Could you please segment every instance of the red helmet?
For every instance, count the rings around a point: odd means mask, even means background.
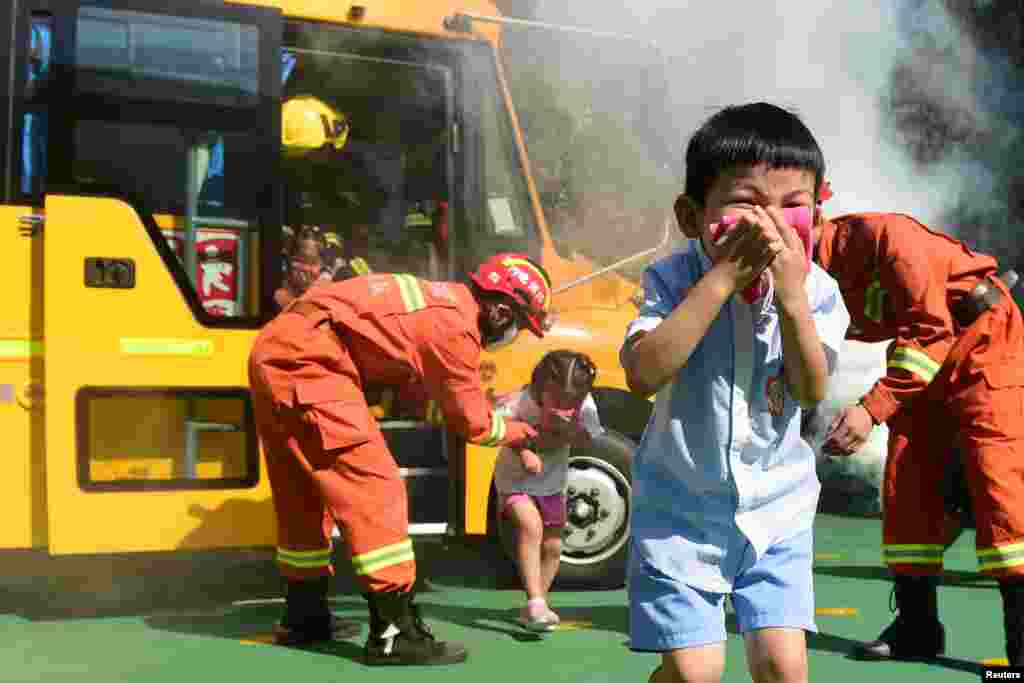
[[[513,253],[501,253],[490,258],[468,276],[481,290],[508,295],[519,305],[521,315],[528,328],[538,337],[542,337],[546,331],[551,298],[551,285],[549,277],[542,267],[524,255]]]

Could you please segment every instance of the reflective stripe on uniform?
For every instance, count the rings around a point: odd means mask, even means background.
[[[1016,543],[977,551],[978,562],[980,571],[989,571],[1024,565],[1024,543]]]
[[[417,281],[415,277],[407,274],[395,274],[394,277],[397,282],[401,296],[407,312],[414,312],[422,309],[426,307],[425,299]]]
[[[276,558],[279,563],[289,565],[298,568],[310,568],[325,567],[330,565],[332,552],[331,548],[317,550],[303,551],[289,550],[281,547],[277,547],[277,551]]]
[[[407,539],[400,542],[386,546],[352,557],[352,565],[357,575],[368,575],[385,568],[406,562],[414,561],[415,558],[411,539]]]
[[[887,564],[942,564],[945,547],[941,545],[913,544],[902,544],[900,545],[884,545],[882,549],[883,561]]]
[[[878,324],[882,321],[886,291],[881,285],[877,271],[873,274],[873,280],[867,288],[865,292],[865,299],[864,316]]]
[[[506,426],[504,418],[500,414],[491,411],[491,429],[486,437],[478,442],[481,446],[492,447],[497,446],[503,441],[506,434]]]
[[[931,383],[941,366],[926,354],[913,348],[903,346],[899,346],[894,348],[887,364],[891,368],[900,368],[908,371],[916,375],[927,383]]]

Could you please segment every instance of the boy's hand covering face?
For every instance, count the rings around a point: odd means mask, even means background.
[[[724,216],[720,222],[711,226],[711,240],[718,253],[725,256],[717,247],[729,245],[729,234],[743,230],[752,230],[760,239],[764,240],[770,251],[774,253],[770,263],[771,271],[779,285],[780,294],[802,285],[810,266],[812,237],[811,226],[811,211],[806,207],[789,207],[781,210],[771,207],[754,206],[738,215]],[[750,283],[742,293],[744,299],[749,303],[754,302],[767,292],[768,286],[766,271],[762,269],[758,274],[758,279]]]
[[[752,221],[744,214],[734,221],[736,224],[734,228],[726,230],[725,222],[712,226],[713,232],[719,238],[713,241],[714,259],[716,263],[724,263],[731,267],[736,289],[743,290],[743,296],[748,302],[752,302],[767,292],[767,283],[762,276],[780,248],[778,239],[773,227],[770,234],[765,226]]]
[[[775,207],[757,208],[758,211],[764,214],[772,220],[783,245],[770,267],[776,286],[776,296],[783,297],[789,295],[803,295],[806,278],[811,266],[810,259],[812,253],[811,240],[811,212],[801,207],[781,211]]]
[[[778,253],[791,248],[783,238],[783,226],[795,227],[805,245],[810,246],[812,237],[810,227],[815,197],[815,177],[813,172],[797,168],[775,168],[763,164],[745,165],[741,164],[720,174],[709,190],[703,206],[697,206],[694,218],[708,254],[716,265],[726,265],[746,300],[751,303],[766,294],[777,269],[768,270]],[[769,207],[776,213],[774,218],[768,211]]]
[[[809,207],[797,206],[799,207],[788,207],[781,210],[771,207],[763,208],[772,219],[780,236],[783,236],[782,226],[787,225],[792,228],[792,231],[801,242],[806,258],[806,269],[810,270],[812,243],[812,216]],[[719,224],[712,224],[712,241],[715,242],[723,239],[723,234],[728,228],[741,220],[741,216],[729,215],[723,217]],[[753,212],[762,209],[762,207],[753,207]]]

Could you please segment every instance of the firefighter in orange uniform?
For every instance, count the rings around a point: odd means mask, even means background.
[[[493,412],[478,380],[480,352],[513,341],[523,326],[539,337],[543,336],[551,297],[550,281],[542,268],[524,256],[500,253],[471,273],[469,284],[423,281],[409,275],[373,274],[312,288],[275,318],[260,333],[251,352],[249,370],[256,422],[265,451],[278,524],[278,565],[288,584],[285,615],[277,630],[280,642],[298,643],[330,638],[330,613],[326,606],[327,580],[331,574],[331,521],[336,519],[352,555],[352,564],[365,589],[372,622],[364,654],[368,664],[427,664],[461,662],[467,654],[460,645],[436,641],[421,620],[411,598],[416,566],[408,530],[406,488],[365,397],[383,388],[419,383],[443,411],[448,428],[474,443],[489,446],[529,442],[537,433],[526,423],[508,420]]]
[[[997,261],[902,214],[865,213],[842,216],[818,226],[816,260],[838,281],[852,319],[848,338],[868,342],[890,341],[886,372],[856,405],[846,407],[833,422],[824,452],[846,456],[860,449],[874,426],[886,422],[890,431],[883,492],[883,557],[894,576],[897,617],[874,642],[859,646],[857,654],[864,659],[935,657],[945,651],[945,630],[938,617],[936,583],[942,569],[947,532],[944,483],[951,445],[958,446],[977,525],[977,555],[980,571],[998,580],[1003,600],[1007,655],[1011,665],[1024,666],[1024,412],[1024,322],[1007,286],[997,274]]]

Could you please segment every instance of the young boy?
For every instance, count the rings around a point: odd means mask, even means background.
[[[803,208],[808,224],[822,186],[825,160],[814,138],[797,116],[772,105],[762,103],[726,108],[707,120],[687,145],[685,190],[674,204],[678,221],[692,248],[652,264],[644,275],[645,302],[628,330],[620,358],[632,391],[656,396],[655,409],[634,461],[632,539],[629,579],[631,648],[663,654],[661,664],[651,676],[651,683],[718,682],[724,669],[726,631],[723,601],[730,594],[754,682],[807,682],[806,631],[814,631],[812,524],[820,489],[813,452],[800,436],[801,411],[823,400],[849,320],[835,281],[809,261],[801,240],[781,210]],[[731,228],[720,237],[719,227],[733,221]]]
[[[514,554],[528,601],[520,613],[519,621],[528,630],[540,632],[554,630],[560,619],[547,605],[547,596],[560,565],[562,532],[566,521],[566,490],[570,447],[574,445],[583,445],[592,437],[603,433],[595,402],[590,394],[596,374],[594,363],[586,355],[566,350],[556,350],[545,355],[534,369],[529,385],[501,402],[498,412],[507,417],[524,421],[540,430],[536,442],[517,449],[506,445],[499,453],[495,474],[495,484],[501,498],[502,512],[516,528]]]

